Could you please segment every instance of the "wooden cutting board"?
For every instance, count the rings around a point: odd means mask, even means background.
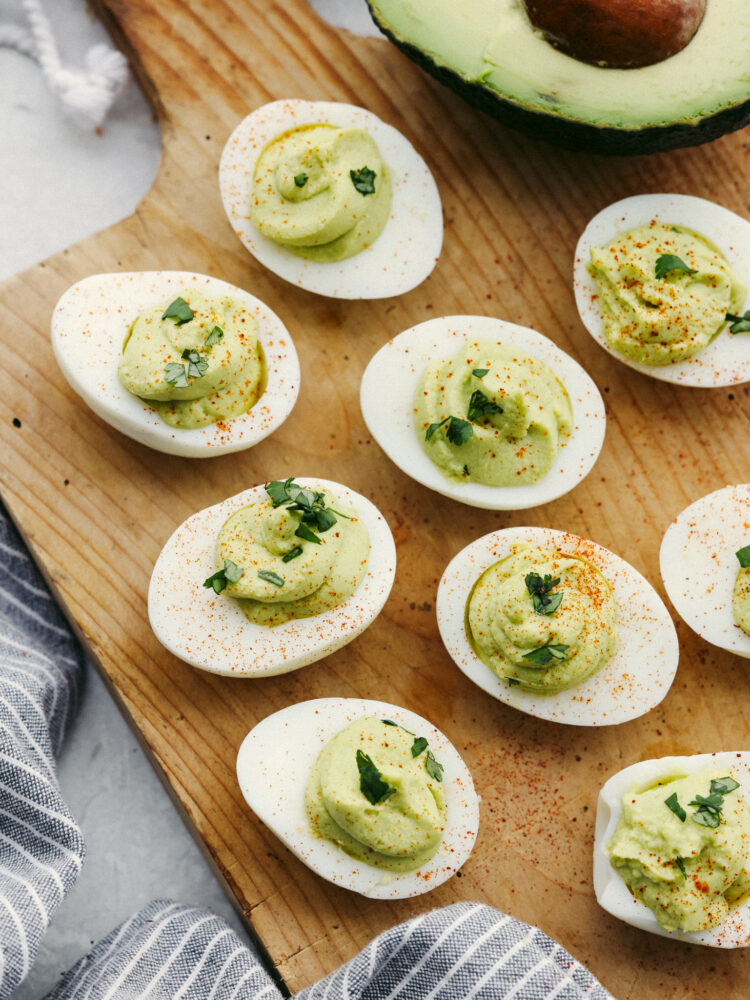
[[[495,701],[472,685],[451,662],[439,640],[434,611],[437,580],[450,557],[481,533],[530,522],[586,535],[627,558],[659,588],[658,549],[665,527],[686,504],[721,485],[750,479],[748,388],[705,391],[670,386],[634,373],[596,346],[580,324],[571,292],[572,250],[587,219],[607,203],[634,192],[667,190],[704,195],[750,217],[750,158],[746,133],[691,151],[621,161],[564,153],[500,129],[423,75],[383,39],[361,39],[325,26],[304,1],[103,0],[106,20],[129,55],[159,117],[165,149],[155,186],[132,217],[0,285],[2,495],[51,583],[290,990],[295,991],[348,959],[376,933],[421,911],[460,900],[481,900],[542,927],[585,963],[620,1000],[743,995],[748,954],[712,951],[638,932],[599,910],[592,891],[591,856],[596,796],[605,778],[626,764],[651,756],[747,747],[750,727],[740,706],[750,692],[747,662],[706,645],[678,620],[682,664],[666,702],[643,719],[602,730],[575,729],[535,720]],[[151,633],[145,612],[150,569],[168,534],[189,514],[253,484],[290,475],[314,475],[340,480],[371,497],[387,517],[398,545],[399,568],[393,592],[381,616],[359,639],[326,660],[286,676],[234,681],[197,672],[165,652]],[[324,882],[294,859],[245,807],[234,777],[235,751],[254,722],[294,701],[335,694],[390,700],[423,713],[448,734],[468,763],[482,798],[480,833],[475,851],[459,876],[427,896],[396,903],[368,901]],[[473,510],[433,494],[401,474],[369,438],[358,407],[358,384],[368,358],[393,334],[423,319],[450,313],[488,314],[537,328],[586,365],[609,406],[607,441],[594,471],[572,494],[539,509],[515,514]],[[300,353],[304,381],[296,408],[281,430],[249,452],[201,461],[164,456],[124,438],[90,412],[61,378],[48,343],[49,318],[55,302],[68,285],[93,272],[178,267],[223,277],[265,300],[286,322]],[[290,96],[361,103],[403,131],[430,162],[441,192],[447,225],[444,252],[435,272],[420,288],[398,299],[362,303],[327,300],[295,289],[256,265],[238,242],[221,208],[216,173],[222,145],[238,121],[261,102]]]

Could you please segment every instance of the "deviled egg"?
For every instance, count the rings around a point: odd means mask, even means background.
[[[238,125],[224,147],[218,172],[223,205],[233,229],[250,253],[262,264],[287,281],[318,294],[345,299],[372,299],[399,295],[419,285],[432,271],[441,252],[443,231],[442,207],[437,187],[426,163],[402,134],[366,109],[348,104],[290,99],[272,102],[255,110]]]
[[[660,380],[696,387],[728,386],[750,380],[750,317],[745,317],[748,284],[750,280],[750,223],[729,210],[704,199],[676,194],[646,194],[620,200],[598,213],[586,226],[575,251],[574,284],[576,303],[584,325],[595,340],[614,357],[638,371]]]
[[[667,529],[660,550],[660,569],[667,594],[678,613],[697,634],[712,644],[744,657],[750,657],[750,637],[739,624],[735,610],[741,599],[733,600],[738,579],[747,561],[738,556],[750,543],[750,483],[725,487],[701,498],[682,511]]]
[[[273,432],[290,414],[299,392],[300,369],[295,347],[281,320],[260,300],[223,280],[191,272],[157,271],[92,275],[70,287],[57,302],[51,321],[51,341],[57,361],[66,380],[98,416],[129,437],[159,451],[196,458],[210,457],[251,447]],[[235,360],[246,350],[238,368]],[[243,397],[246,385],[251,394]]]
[[[241,791],[251,809],[297,858],[325,879],[371,898],[394,899],[414,896],[436,888],[459,870],[471,853],[478,831],[479,811],[471,775],[457,751],[442,732],[414,712],[384,702],[358,699],[326,698],[295,704],[264,719],[245,737],[238,754],[237,773]]]
[[[615,774],[602,788],[598,800],[594,849],[594,888],[598,902],[607,912],[638,928],[691,943],[721,948],[734,948],[750,945],[750,751],[723,752],[640,761]]]
[[[399,334],[372,357],[362,377],[360,399],[364,420],[376,441],[400,470],[434,491],[469,505],[490,509],[521,509],[546,503],[568,492],[587,475],[599,455],[605,434],[605,408],[597,387],[580,365],[539,332],[489,317],[453,316],[428,320]]]
[[[543,527],[517,527],[497,531],[481,537],[457,554],[442,574],[435,605],[441,638],[454,663],[477,685],[497,699],[528,714],[564,724],[588,726],[616,725],[647,713],[666,696],[676,672],[679,652],[675,628],[663,603],[649,582],[624,560],[598,544],[569,533]],[[491,569],[520,554],[522,563],[507,582],[499,581],[501,590],[496,600],[479,592]],[[476,608],[470,603],[473,595],[480,594]],[[485,622],[487,608],[493,620]]]
[[[148,594],[148,618],[159,641],[179,658],[206,671],[240,677],[264,676],[294,670],[328,655],[358,636],[380,612],[392,587],[396,563],[395,544],[385,519],[369,500],[340,484],[324,480],[290,479],[259,485],[194,514],[176,529],[162,550],[153,569]]]

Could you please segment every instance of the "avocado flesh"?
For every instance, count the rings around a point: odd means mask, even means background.
[[[703,22],[688,47],[661,63],[636,69],[610,69],[579,62],[553,48],[531,25],[521,0],[368,0],[375,21],[410,57],[473,104],[510,125],[568,147],[607,153],[641,153],[702,143],[750,122],[750,4],[745,0],[709,0]]]

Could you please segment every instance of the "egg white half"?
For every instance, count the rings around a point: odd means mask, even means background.
[[[666,531],[660,549],[660,568],[665,588],[674,607],[689,626],[710,643],[744,657],[750,657],[750,637],[735,623],[732,608],[733,585],[740,566],[735,553],[750,543],[750,483],[723,488],[701,498],[682,511]]]
[[[467,677],[495,698],[525,713],[559,723],[582,726],[599,726],[619,724],[647,713],[666,697],[677,669],[679,650],[674,626],[665,606],[649,582],[626,561],[598,544],[565,532],[543,527],[515,527],[494,532],[481,537],[458,553],[444,571],[439,585],[436,603],[437,620],[442,640],[450,656]],[[524,691],[518,686],[510,686],[481,661],[472,648],[466,632],[465,609],[472,587],[483,572],[496,562],[506,557],[519,545],[548,548],[587,560],[599,570],[613,588],[618,614],[618,641],[616,653],[600,671],[575,687],[555,694],[543,695]]]
[[[309,291],[331,297],[350,299],[373,299],[400,295],[417,286],[431,273],[440,255],[443,235],[442,208],[437,186],[423,158],[400,132],[364,108],[342,103],[290,99],[271,102],[255,110],[238,125],[224,147],[219,168],[219,184],[224,207],[233,229],[250,253],[278,276]],[[336,262],[319,262],[303,259],[260,233],[249,219],[249,208],[254,172],[259,155],[272,140],[292,128],[317,123],[360,129],[370,134],[391,172],[393,190],[390,216],[382,232],[371,246],[352,257]]]
[[[404,472],[428,488],[467,505],[494,510],[518,510],[547,503],[570,491],[589,473],[599,455],[604,439],[606,418],[603,400],[595,384],[581,366],[546,337],[533,330],[490,317],[470,316],[450,316],[428,320],[401,333],[382,347],[369,362],[361,381],[360,402],[364,419],[372,435],[391,460]],[[566,387],[573,411],[573,429],[547,475],[538,482],[523,486],[497,487],[471,482],[455,482],[444,475],[423,450],[414,423],[414,395],[425,368],[432,362],[453,357],[468,343],[478,340],[490,341],[544,361]]]
[[[237,773],[241,791],[250,808],[299,860],[328,881],[374,899],[395,899],[415,896],[436,888],[460,869],[470,855],[478,832],[479,816],[478,801],[469,770],[450,741],[439,729],[417,714],[385,702],[347,698],[326,698],[294,704],[264,719],[247,735],[238,752]],[[313,833],[305,811],[305,789],[315,761],[326,743],[353,721],[366,717],[386,718],[428,739],[430,749],[444,768],[443,783],[446,797],[447,825],[438,852],[420,868],[411,872],[398,873],[381,870],[349,856],[339,846]]]
[[[691,756],[673,756],[641,761],[623,769],[607,781],[600,792],[597,808],[593,862],[595,895],[600,905],[614,916],[633,926],[663,936],[691,943],[720,948],[734,948],[750,945],[750,901],[741,904],[731,910],[727,919],[715,928],[699,932],[669,931],[661,927],[651,909],[633,898],[625,882],[612,866],[604,849],[613,834],[621,813],[621,799],[632,787],[644,787],[664,776],[685,776],[709,767],[730,770],[740,783],[745,797],[750,793],[750,751],[725,751]]]
[[[51,320],[51,339],[55,357],[66,380],[96,414],[120,432],[158,451],[194,458],[210,457],[249,448],[273,432],[288,416],[296,402],[300,381],[300,367],[293,341],[280,319],[260,300],[223,280],[191,272],[151,271],[91,275],[69,288],[56,304]],[[253,314],[258,326],[258,337],[263,350],[267,382],[264,393],[250,410],[233,419],[196,428],[175,428],[165,423],[151,406],[125,389],[118,377],[117,371],[128,329],[140,313],[170,300],[191,287],[212,298],[228,295],[242,303]]]
[[[654,221],[688,227],[703,235],[716,245],[746,283],[750,284],[750,223],[724,207],[697,197],[672,194],[646,194],[627,198],[614,203],[601,211],[588,223],[576,247],[574,263],[574,287],[576,303],[583,324],[594,339],[611,355],[630,367],[656,379],[692,387],[721,387],[750,381],[750,337],[746,334],[730,335],[726,328],[704,349],[692,357],[669,365],[645,365],[628,358],[610,346],[605,337],[595,281],[587,270],[591,248],[603,246],[619,234]],[[745,302],[742,312],[749,307]]]
[[[214,556],[217,537],[223,524],[237,509],[268,498],[263,485],[257,485],[189,517],[168,539],[154,566],[148,592],[148,612],[152,629],[161,643],[175,655],[191,665],[210,672],[237,677],[256,677],[288,672],[325,657],[354,639],[377,617],[389,594],[395,577],[396,555],[393,538],[384,517],[368,499],[338,483],[300,476],[295,482],[313,489],[330,491],[342,506],[354,508],[367,529],[371,547],[365,576],[351,597],[337,607],[316,616],[293,620],[272,628],[251,623],[234,600],[203,586],[203,582],[216,571]]]

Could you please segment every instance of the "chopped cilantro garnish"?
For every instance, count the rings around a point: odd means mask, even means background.
[[[482,378],[488,373],[489,369],[485,368],[481,369],[477,368],[478,369],[473,369],[472,374],[477,378]]]
[[[664,801],[667,806],[681,822],[685,822],[687,814],[683,807],[679,803],[677,793],[675,791]]]
[[[204,581],[203,586],[207,588],[211,588],[218,594],[222,592],[228,584],[237,583],[243,574],[243,570],[235,563],[231,560],[225,558],[223,568],[215,573]]]
[[[469,421],[476,422],[482,418],[494,414],[503,414],[503,408],[498,404],[491,400],[480,390],[476,390],[471,394],[467,416]]]
[[[525,581],[528,592],[532,598],[534,609],[536,613],[544,615],[551,615],[560,607],[564,592],[550,593],[560,582],[561,577],[553,578],[547,573],[543,578],[537,573],[530,573],[525,576]]]
[[[173,385],[177,388],[183,388],[189,386],[186,369],[185,365],[177,363],[168,363],[165,368],[165,378],[167,382]]]
[[[296,187],[301,188],[305,185],[308,179],[308,174],[303,172],[302,172],[294,176],[294,182]]]
[[[684,878],[688,877],[685,868],[684,859],[678,856],[675,860],[676,865],[682,874]]]
[[[737,551],[736,556],[740,564],[741,568],[747,568],[750,564],[750,544]]]
[[[298,556],[302,554],[303,550],[301,546],[297,545],[288,552],[282,556],[282,562],[287,563],[298,557]]]
[[[275,572],[267,570],[260,570],[258,573],[258,577],[278,587],[284,586],[285,580]]]
[[[448,440],[459,447],[473,436],[473,429],[470,422],[461,419],[454,416],[448,416],[441,421],[430,425],[425,434],[425,440],[429,440],[437,430],[445,425]]]
[[[356,190],[364,196],[375,193],[374,181],[376,176],[375,172],[366,166],[364,166],[358,170],[350,170],[350,178]]]
[[[421,754],[428,746],[428,740],[423,737],[415,737],[414,741],[411,748],[411,754],[414,759]]]
[[[522,682],[516,678],[507,676],[506,679],[508,686],[512,687],[513,686],[518,686]]]
[[[750,309],[741,316],[738,316],[727,312],[725,319],[730,322],[729,331],[732,334],[737,334],[750,332]]]
[[[186,363],[186,373],[189,378],[198,378],[203,376],[208,369],[209,365],[207,360],[195,350],[189,349],[185,349],[181,356]]]
[[[175,325],[179,326],[192,320],[195,314],[186,301],[182,297],[177,297],[166,309],[162,315],[161,319],[174,319]]]
[[[398,789],[389,785],[383,778],[382,774],[375,765],[370,757],[358,748],[356,754],[356,761],[360,776],[360,789],[369,802],[374,805],[384,801],[394,794]]]
[[[431,778],[441,783],[444,769],[442,765],[437,761],[432,752],[429,749],[426,754],[425,763],[425,767]]]
[[[265,489],[274,507],[288,506],[290,510],[301,512],[301,521],[295,533],[296,536],[316,544],[321,544],[321,540],[315,532],[322,533],[330,529],[336,523],[338,516],[349,520],[348,516],[326,507],[324,493],[300,486],[291,477],[285,481],[273,481],[266,484]]]
[[[540,665],[545,665],[549,663],[554,659],[563,660],[566,658],[566,654],[570,646],[562,644],[551,644],[533,650],[523,655],[523,658]]]
[[[738,782],[730,776],[717,779],[712,779],[710,787],[710,794],[719,794],[723,796],[737,790],[740,786]]]
[[[658,279],[663,279],[672,271],[681,271],[689,275],[697,273],[696,269],[691,268],[678,256],[670,254],[663,254],[657,260],[655,266],[655,277]]]
[[[220,327],[215,325],[204,342],[204,347],[210,347],[222,340],[224,336],[224,331]]]

